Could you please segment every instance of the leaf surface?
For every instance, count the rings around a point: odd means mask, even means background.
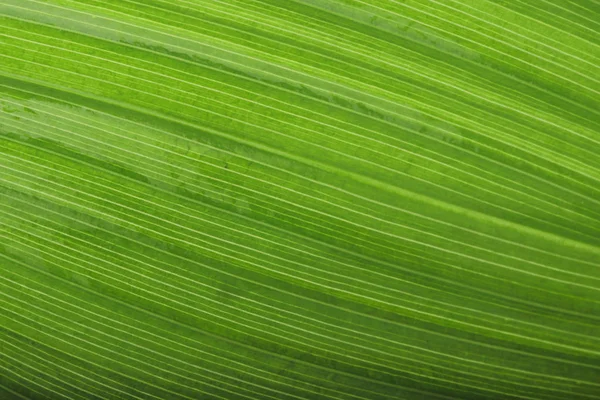
[[[0,398],[73,399],[600,399],[600,7],[595,0],[486,1],[432,0],[2,0],[0,10]]]

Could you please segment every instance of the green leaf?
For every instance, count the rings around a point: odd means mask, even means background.
[[[286,0],[1,0],[0,15],[0,399],[363,399],[600,399],[600,3],[596,0]]]

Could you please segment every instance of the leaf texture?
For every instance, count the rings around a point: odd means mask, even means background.
[[[0,19],[0,399],[547,399],[600,400],[600,3],[595,0],[405,0],[1,0]]]

